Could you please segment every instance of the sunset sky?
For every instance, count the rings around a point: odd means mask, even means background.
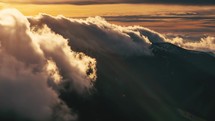
[[[112,3],[168,3],[185,4],[215,4],[215,2],[212,0],[0,0],[3,2],[12,2],[29,3],[65,3],[82,4],[99,4],[103,3],[101,4]]]
[[[120,25],[126,26],[133,25],[141,25],[157,31],[163,33],[195,33],[214,35],[215,30],[214,25],[215,27],[215,6],[213,0],[187,0],[181,1],[177,0],[169,2],[169,0],[120,0],[116,1],[108,0],[101,1],[93,0],[89,1],[79,0],[64,0],[66,1],[58,0],[47,1],[41,0],[1,0],[0,4],[1,8],[15,8],[22,12],[25,16],[32,16],[36,15],[40,13],[44,13],[49,14],[54,16],[58,15],[62,15],[67,17],[76,18],[84,18],[89,17],[100,16],[105,17],[107,21]],[[151,4],[155,2],[157,4]],[[170,2],[172,4],[166,4]]]

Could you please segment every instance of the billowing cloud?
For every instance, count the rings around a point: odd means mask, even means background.
[[[29,29],[30,25],[26,17],[14,9],[7,9],[0,12],[0,58],[0,108],[0,112],[8,111],[17,113],[25,118],[40,121],[54,120],[63,121],[70,121],[76,119],[76,115],[72,115],[71,111],[58,96],[58,88],[62,87],[66,83],[70,90],[81,93],[91,88],[94,80],[96,79],[95,68],[96,61],[82,53],[73,52],[68,45],[68,41],[61,36],[54,33],[47,29],[38,33],[33,32]]]
[[[87,20],[70,19],[62,16],[54,17],[46,14],[42,14],[35,17],[30,17],[29,20],[33,29],[43,29],[44,25],[49,27],[53,31],[61,35],[66,38],[68,38],[71,43],[71,47],[77,50],[91,50],[99,52],[111,53],[129,56],[130,55],[151,55],[150,47],[151,43],[162,42],[165,38],[160,34],[156,32],[143,27],[138,26],[130,27],[123,27],[108,23],[107,21],[100,17],[90,18],[85,19]]]
[[[113,24],[108,23],[104,18],[98,17],[93,18],[91,17],[84,20],[80,19],[72,19],[66,18],[62,16],[54,17],[46,14],[42,14],[35,17],[30,17],[28,18],[31,24],[32,28],[37,29],[42,29],[46,26],[55,32],[63,36],[64,37],[69,39],[72,48],[82,51],[87,50],[95,51],[104,53],[104,52],[117,54],[129,56],[130,55],[152,55],[150,48],[152,43],[156,43],[167,42],[172,43],[186,49],[195,50],[201,51],[214,52],[215,47],[214,46],[214,37],[210,36],[205,36],[207,37],[200,38],[200,41],[195,38],[193,38],[197,40],[190,41],[184,38],[178,37],[173,37],[169,38],[169,37],[148,29],[140,26],[132,26],[126,27],[120,26]]]
[[[193,40],[185,39],[182,37],[177,37],[170,39],[166,39],[166,42],[170,42],[171,43],[179,46],[180,47],[191,50],[196,50],[200,51],[211,52],[215,53],[215,37],[209,36],[205,37],[200,38],[200,40]]]

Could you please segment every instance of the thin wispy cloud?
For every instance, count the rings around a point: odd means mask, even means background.
[[[32,1],[24,0],[1,0],[1,2],[10,2],[27,3],[31,3],[46,4],[50,3],[55,4],[77,4],[81,5],[88,4],[108,4],[125,3],[133,3],[137,4],[144,3],[157,3],[174,4],[199,4],[199,5],[203,4],[212,5],[210,4],[215,4],[215,1],[213,0],[102,0],[104,1],[96,0],[30,0]]]

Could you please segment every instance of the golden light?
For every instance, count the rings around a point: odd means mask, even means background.
[[[150,15],[155,14],[153,15],[160,14],[164,14],[170,11],[173,12],[185,12],[194,11],[200,9],[198,6],[186,6],[186,7],[179,5],[174,5],[168,6],[170,5],[165,5],[139,4],[112,4],[92,5],[81,5],[61,4],[24,4],[10,3],[12,4],[6,3],[0,3],[1,8],[15,8],[22,12],[24,15],[29,16],[36,15],[40,13],[45,13],[53,15],[63,15],[67,17],[78,17],[99,16],[109,16],[130,15]],[[215,6],[202,6],[201,9],[205,9],[204,10],[213,8]]]

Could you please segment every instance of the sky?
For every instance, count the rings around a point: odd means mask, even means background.
[[[25,16],[34,16],[43,13],[49,14],[54,16],[61,15],[72,18],[85,18],[89,17],[100,16],[104,17],[108,21],[118,25],[127,26],[140,25],[157,31],[161,33],[170,34],[168,33],[181,34],[185,34],[183,33],[194,35],[192,34],[204,36],[205,35],[214,35],[215,30],[214,25],[215,27],[215,6],[213,0],[195,0],[195,2],[191,0],[181,1],[180,4],[176,0],[171,2],[175,4],[166,4],[167,0],[152,0],[148,2],[147,0],[119,0],[117,4],[110,4],[111,0],[104,0],[99,2],[104,4],[91,3],[80,0],[64,0],[66,1],[58,0],[47,1],[33,0],[0,0],[3,1],[0,5],[1,8],[15,8],[22,12]],[[85,3],[80,5],[76,4],[70,2],[81,3]],[[150,2],[159,3],[163,4],[151,4]],[[197,1],[201,2],[203,3],[197,5]],[[99,1],[94,0],[93,2],[97,2]],[[44,4],[37,4],[42,2]],[[59,1],[61,3],[55,3]]]
[[[215,1],[213,0],[0,0],[3,2],[19,2],[36,3],[67,3],[84,4],[92,4],[99,3],[97,4],[103,3],[101,4],[110,3],[169,3],[186,4],[215,4]]]

